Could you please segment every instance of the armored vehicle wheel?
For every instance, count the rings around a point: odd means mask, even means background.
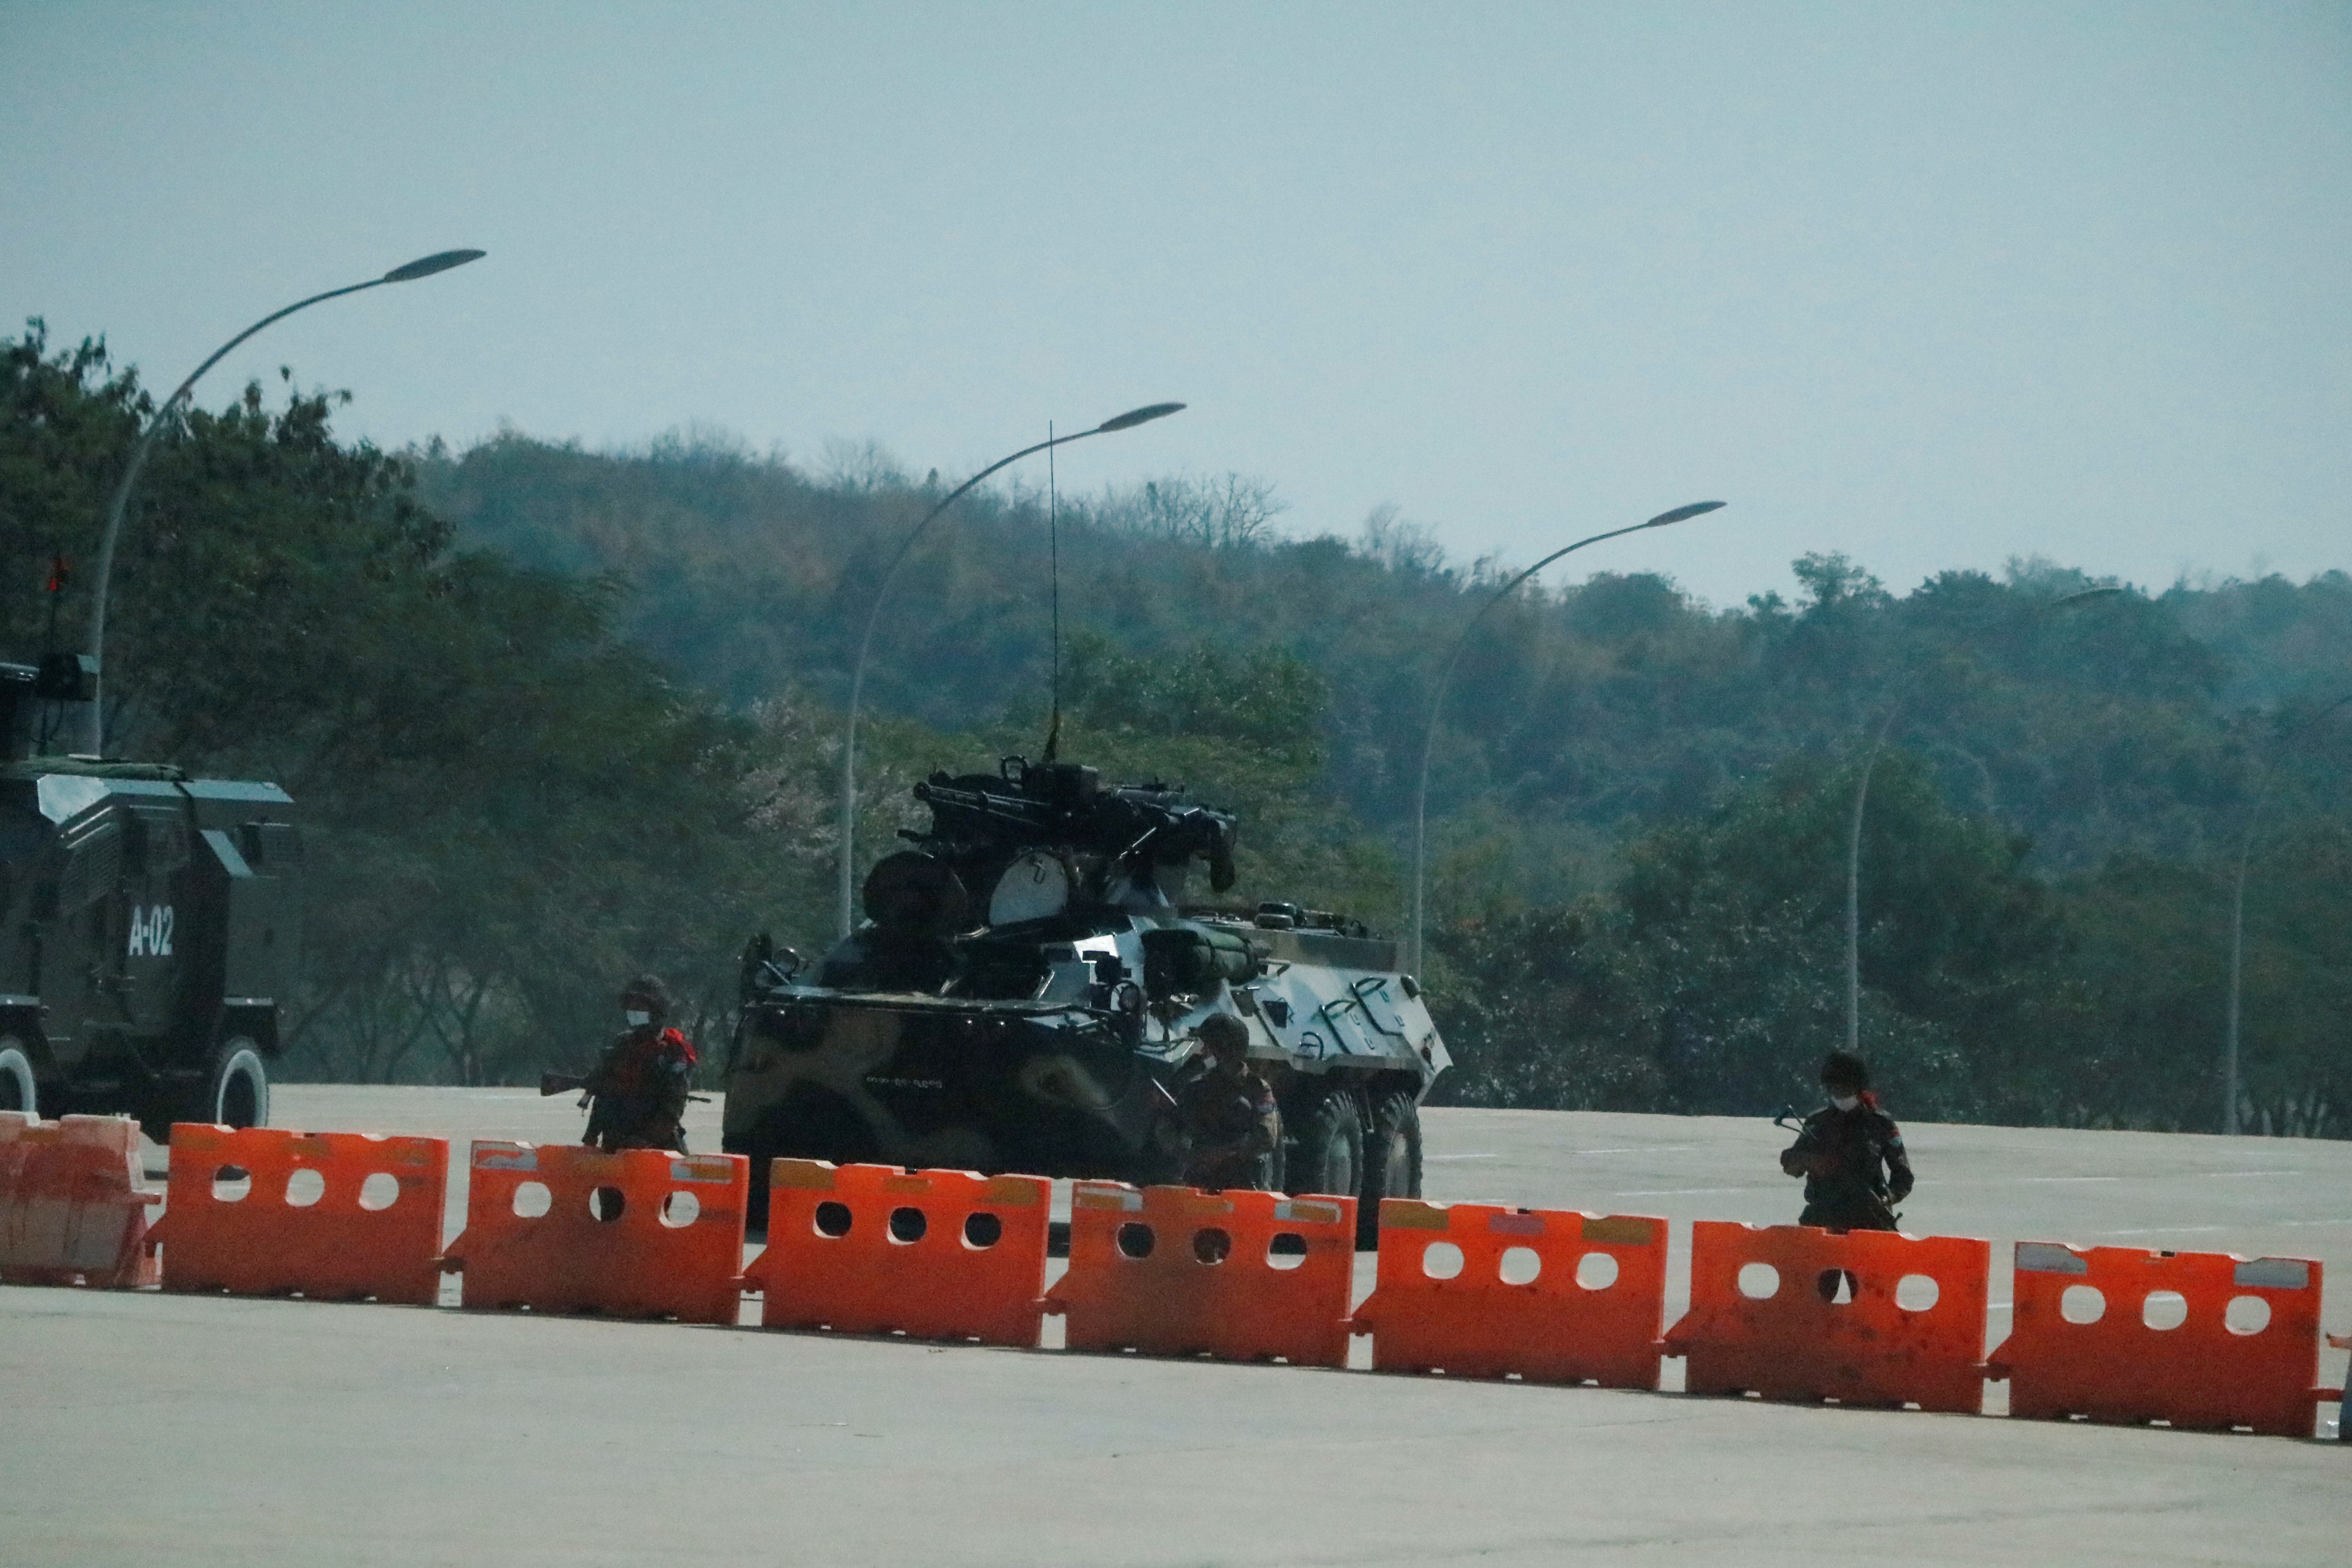
[[[1296,1193],[1343,1196],[1356,1196],[1362,1187],[1364,1165],[1364,1133],[1359,1099],[1352,1088],[1334,1088],[1323,1090],[1286,1131],[1285,1173],[1288,1189]]]
[[[251,1037],[236,1035],[215,1046],[203,1076],[192,1083],[174,1085],[159,1097],[149,1111],[142,1116],[142,1130],[157,1142],[168,1142],[171,1125],[175,1122],[212,1123],[238,1128],[268,1125],[269,1099],[267,1071],[257,1046]]]
[[[1421,1195],[1423,1173],[1423,1141],[1416,1103],[1409,1094],[1388,1089],[1373,1100],[1370,1133],[1367,1141],[1363,1184],[1358,1214],[1358,1248],[1371,1249],[1379,1247],[1379,1205],[1383,1198],[1417,1198]]]
[[[37,1088],[28,1054],[15,1036],[0,1036],[0,1111],[19,1111],[35,1118],[38,1116]]]

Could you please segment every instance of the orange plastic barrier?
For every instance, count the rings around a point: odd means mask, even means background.
[[[1074,1185],[1068,1270],[1048,1293],[1048,1310],[1066,1314],[1066,1347],[1079,1351],[1131,1349],[1151,1355],[1206,1355],[1233,1360],[1281,1359],[1296,1364],[1344,1366],[1349,1330],[1355,1199],[1341,1197],[1294,1197],[1253,1191],[1205,1193],[1185,1188],[1084,1181]]]
[[[75,1115],[45,1123],[19,1112],[0,1112],[0,1283],[133,1289],[155,1283],[155,1259],[148,1240],[147,1208],[163,1195],[141,1189],[137,1123],[127,1118]]]
[[[739,1314],[748,1161],[741,1155],[684,1155],[658,1150],[601,1151],[582,1146],[477,1140],[472,1145],[466,1226],[442,1263],[463,1273],[461,1303],[467,1307],[525,1307],[542,1311],[593,1311],[732,1325]]]
[[[917,1339],[967,1340],[1023,1348],[1036,1347],[1042,1322],[1051,1183],[1041,1177],[931,1171],[910,1174],[895,1167],[778,1158],[772,1163],[768,1245],[745,1272],[746,1286],[762,1291],[761,1324],[772,1329],[825,1327],[845,1332],[901,1332]]]
[[[2110,1246],[2078,1249],[2058,1243],[2018,1242],[2015,1250],[2013,1331],[1991,1358],[1992,1375],[2009,1378],[2011,1415],[2028,1417],[2084,1416],[2102,1423],[2168,1422],[2174,1426],[2217,1429],[2243,1426],[2261,1433],[2305,1437],[2314,1435],[2323,1266],[2311,1259],[2155,1251]]]
[[[1990,1244],[1985,1240],[1703,1221],[1692,1226],[1691,1310],[1666,1336],[1668,1353],[1687,1356],[1685,1388],[1696,1394],[1754,1391],[1769,1399],[1895,1406],[1915,1402],[1922,1410],[1978,1413],[1982,1409]]]
[[[150,1236],[163,1243],[162,1280],[166,1290],[272,1294],[431,1305],[438,1299],[440,1249],[448,1156],[446,1139],[338,1133],[310,1134],[280,1129],[178,1124],[173,1129],[168,1210]],[[248,1180],[234,1184],[215,1179],[229,1169],[243,1170]]]
[[[1517,1373],[1526,1381],[1654,1389],[1660,1366],[1668,1226],[1660,1218],[1389,1199],[1382,1202],[1376,1289],[1356,1313],[1356,1327],[1372,1329],[1375,1370],[1443,1371],[1452,1376],[1498,1377]],[[1528,1265],[1536,1270],[1521,1283],[1505,1278]]]

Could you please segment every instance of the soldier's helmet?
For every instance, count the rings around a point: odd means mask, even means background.
[[[1239,1059],[1246,1051],[1249,1041],[1247,1026],[1239,1018],[1228,1014],[1212,1014],[1201,1022],[1196,1032],[1202,1046],[1223,1060]]]
[[[632,978],[621,991],[619,1000],[624,1009],[643,1010],[649,1014],[653,1022],[659,1024],[667,1017],[671,1005],[670,994],[664,982],[656,975],[646,973]]]

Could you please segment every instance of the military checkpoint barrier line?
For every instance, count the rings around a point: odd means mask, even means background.
[[[44,1123],[22,1112],[0,1112],[0,1283],[133,1289],[156,1283],[155,1257],[148,1239],[147,1208],[163,1195],[141,1190],[136,1123],[123,1117],[75,1116]]]
[[[761,1293],[761,1327],[877,1333],[1029,1348],[1040,1343],[1048,1250],[1051,1181],[1026,1175],[983,1176],[955,1171],[906,1172],[897,1167],[779,1158],[772,1162],[767,1246],[744,1272],[744,1287]]]
[[[762,1294],[761,1323],[1037,1348],[1045,1312],[1066,1315],[1065,1349],[1345,1367],[1350,1335],[1370,1332],[1374,1370],[1657,1389],[1662,1355],[1685,1357],[1686,1392],[1980,1413],[1986,1378],[2010,1381],[2010,1415],[2311,1436],[2316,1402],[2342,1400],[2342,1388],[2317,1388],[2322,1266],[2310,1259],[2016,1243],[2012,1333],[1982,1359],[1991,1255],[1985,1240],[1699,1221],[1691,1227],[1691,1310],[1661,1336],[1669,1225],[1654,1217],[1391,1200],[1382,1206],[1374,1293],[1351,1315],[1354,1199],[1075,1183],[1068,1270],[1045,1290],[1046,1180],[781,1159],[772,1163],[770,1243],[743,1268],[747,1159],[476,1140],[463,1231],[445,1250],[436,1246],[447,1173],[446,1141],[178,1125],[166,1216],[151,1231],[129,1118],[0,1116],[0,1282],[432,1301],[419,1282],[458,1270],[462,1305],[737,1323],[747,1288]],[[215,1184],[250,1184],[236,1201]]]
[[[440,1290],[439,1256],[448,1158],[446,1139],[183,1125],[173,1130],[166,1215],[149,1233],[163,1247],[162,1288],[173,1292],[216,1291],[434,1305]]]

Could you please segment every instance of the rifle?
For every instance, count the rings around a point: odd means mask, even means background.
[[[543,1098],[577,1090],[588,1092],[588,1079],[583,1076],[548,1071],[542,1073],[539,1091]],[[687,1098],[690,1102],[711,1103],[712,1097],[690,1093]]]

